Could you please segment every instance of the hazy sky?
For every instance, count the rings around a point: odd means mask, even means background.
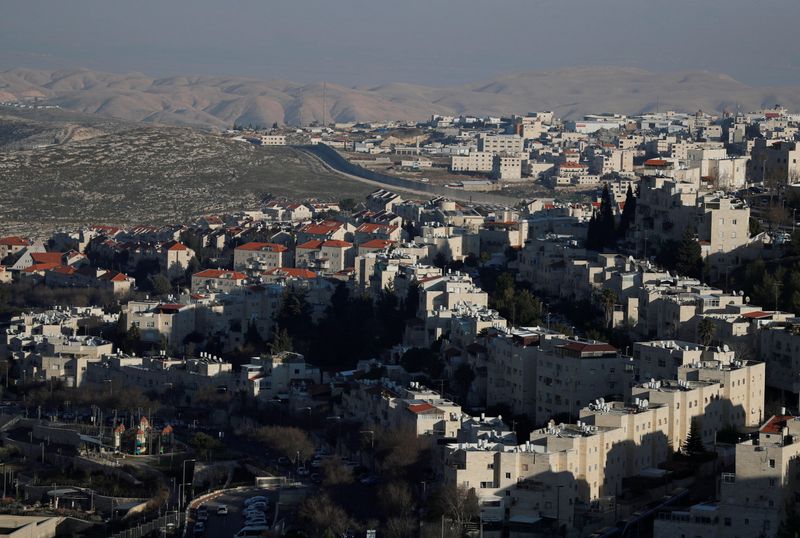
[[[800,47],[797,43],[800,0],[194,0],[0,0],[0,69],[15,67],[73,68],[82,67],[119,72],[140,71],[153,76],[180,74],[240,75],[305,82],[325,80],[350,85],[369,85],[395,81],[441,85],[458,84],[521,71],[592,65],[628,66],[657,71],[703,69],[724,72],[752,85],[800,84]]]

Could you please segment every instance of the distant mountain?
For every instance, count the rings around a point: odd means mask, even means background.
[[[36,98],[72,110],[106,115],[123,119],[156,123],[227,127],[236,124],[265,126],[274,123],[294,125],[324,120],[342,122],[392,119],[421,120],[433,114],[459,114],[498,115],[551,109],[563,118],[575,118],[586,113],[612,112],[629,113],[671,109],[690,112],[699,110],[716,111],[741,109],[747,111],[779,103],[792,109],[800,109],[800,87],[751,87],[724,74],[702,71],[655,73],[637,69],[608,67],[592,67],[521,73],[479,83],[441,88],[398,83],[369,87],[349,87],[328,83],[301,84],[279,80],[264,81],[248,78],[200,76],[182,76],[154,79],[140,73],[116,74],[86,70],[54,71],[16,69],[0,72],[0,102]]]

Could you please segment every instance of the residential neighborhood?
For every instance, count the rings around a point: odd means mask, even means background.
[[[365,199],[322,200],[269,197],[260,206],[163,225],[96,225],[0,238],[2,462],[15,476],[4,480],[4,504],[30,510],[63,533],[122,536],[134,524],[215,536],[248,528],[242,513],[227,515],[237,491],[268,492],[259,530],[313,537],[335,527],[335,536],[635,536],[779,536],[795,516],[800,493],[792,473],[800,414],[800,316],[800,229],[795,229],[800,196],[792,162],[800,115],[779,107],[737,114],[659,112],[636,115],[591,115],[579,121],[563,121],[549,111],[501,118],[435,116],[417,124],[334,124],[307,129],[308,147],[324,146],[360,170],[413,183],[375,188]],[[292,140],[280,130],[236,130],[226,134],[245,144],[283,145]],[[383,132],[425,132],[412,146]]]

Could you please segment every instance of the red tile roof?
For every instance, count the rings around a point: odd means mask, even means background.
[[[335,248],[348,248],[352,247],[352,243],[346,241],[338,240],[327,240],[322,243],[322,247]]]
[[[21,237],[15,236],[10,236],[8,237],[0,238],[0,245],[7,246],[26,246],[31,244],[30,240]]]
[[[742,317],[746,318],[755,319],[759,319],[767,317],[769,317],[773,314],[767,312],[761,311],[752,311],[754,312],[750,312],[742,314]]]
[[[377,232],[390,233],[396,230],[399,227],[396,225],[390,225],[375,223],[365,223],[358,227],[356,231],[362,233],[375,233]]]
[[[661,159],[650,159],[644,162],[644,166],[648,166],[663,167],[669,165],[668,161]]]
[[[297,246],[296,249],[299,250],[317,250],[321,248],[324,241],[313,239]]]
[[[42,253],[31,253],[31,257],[34,262],[38,264],[51,263],[55,263],[60,264],[64,253],[56,252],[44,252]]]
[[[113,282],[121,282],[131,280],[131,277],[123,273],[115,271],[108,271],[100,277],[101,280],[105,280]]]
[[[266,271],[262,274],[270,276],[273,275],[283,275],[291,277],[299,278],[310,279],[316,278],[316,273],[307,269],[299,268],[280,267]]]
[[[286,246],[278,244],[273,243],[259,242],[250,242],[243,245],[236,247],[235,251],[236,250],[251,251],[261,251],[280,252],[284,252],[288,250]]]
[[[372,239],[360,245],[359,244],[359,248],[378,249],[383,249],[390,245],[396,243],[390,240],[376,239]]]
[[[60,263],[57,262],[53,263],[41,263],[35,264],[23,270],[23,272],[28,273],[34,273],[40,271],[46,271],[51,270],[61,265]]]
[[[558,347],[581,353],[586,352],[615,352],[618,350],[609,344],[605,343],[597,343],[579,342],[575,341]]]
[[[434,412],[438,411],[436,407],[429,403],[425,402],[425,403],[416,404],[412,404],[407,407],[412,413],[419,414]]]
[[[57,273],[65,275],[70,275],[74,274],[78,272],[78,270],[70,266],[60,265],[54,268],[50,271]]]
[[[166,249],[169,251],[184,251],[189,249],[183,244],[184,243],[179,242],[172,242],[172,244]]]
[[[193,275],[200,278],[224,278],[228,279],[241,280],[246,279],[246,274],[236,271],[227,270],[211,269],[206,269]]]
[[[760,430],[761,433],[770,434],[780,434],[785,426],[787,421],[796,418],[791,415],[777,415],[770,418],[770,419]]]
[[[163,313],[177,312],[184,308],[187,305],[171,303],[162,304],[157,307],[158,310]]]
[[[305,226],[301,229],[301,232],[313,235],[327,235],[337,230],[342,227],[342,223],[335,221],[327,221],[317,224],[312,223]]]

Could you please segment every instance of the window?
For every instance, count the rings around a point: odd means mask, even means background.
[[[775,468],[775,461],[774,459],[770,459],[769,462],[769,467],[771,468]]]
[[[506,474],[506,479],[511,479],[511,474],[512,473],[508,472]]]

